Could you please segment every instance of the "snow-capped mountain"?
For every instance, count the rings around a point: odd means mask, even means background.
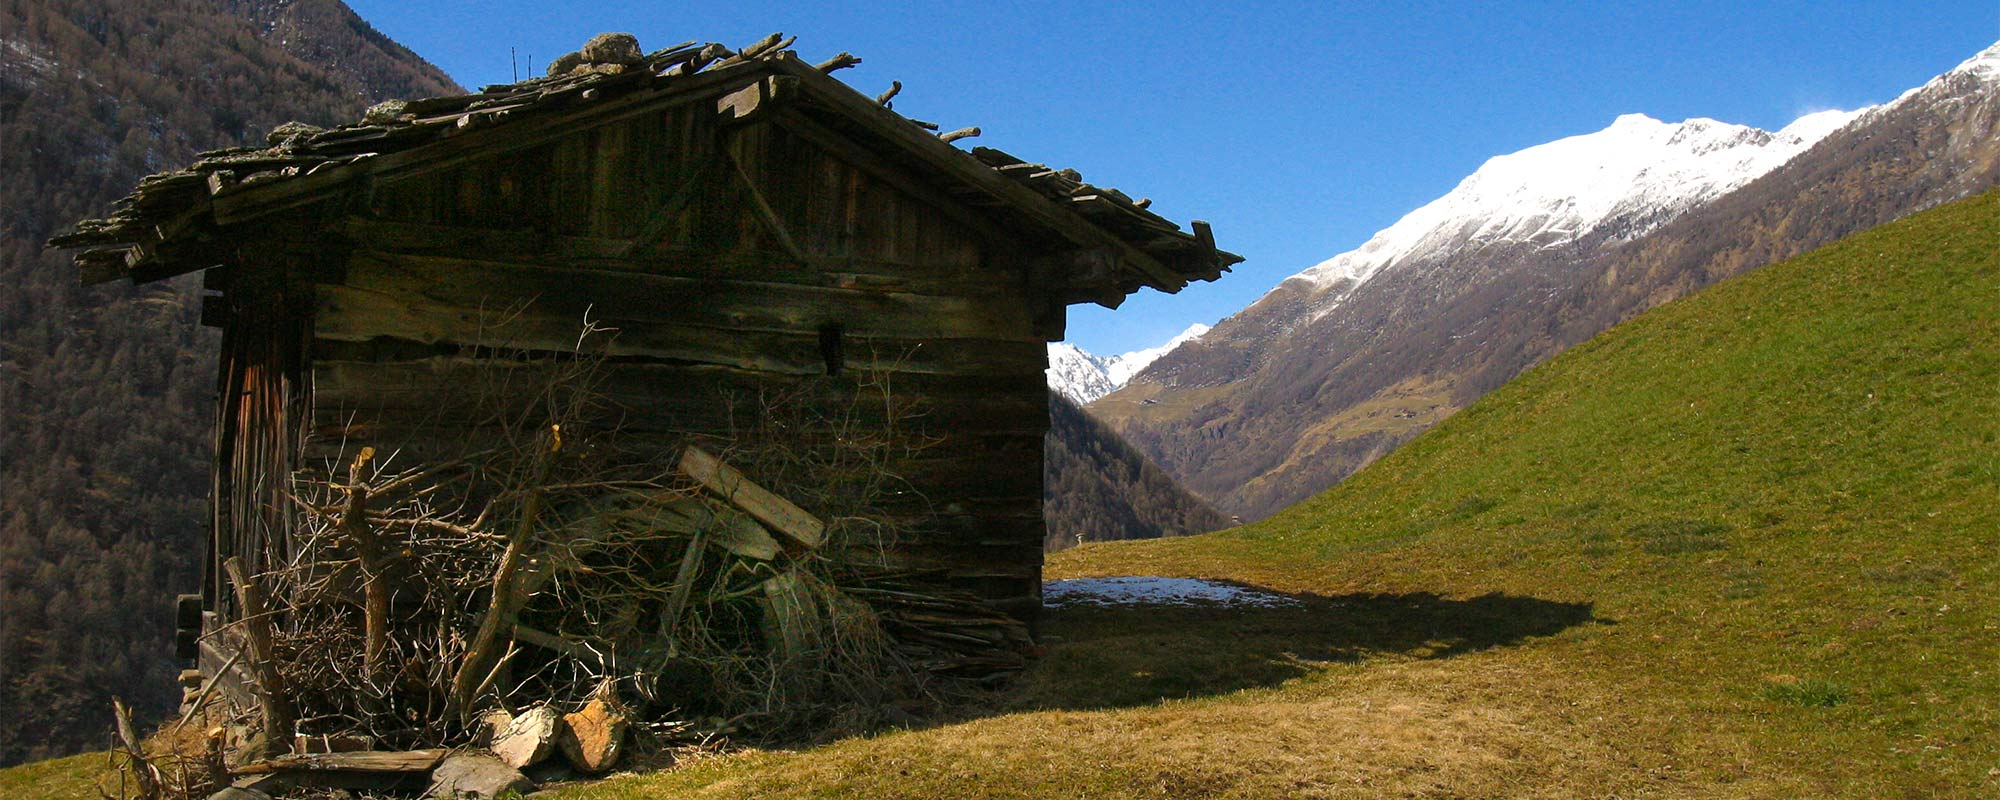
[[[1286,281],[1319,295],[1317,313],[1327,313],[1361,283],[1411,257],[1494,244],[1554,248],[1610,226],[1614,239],[1632,239],[1781,165],[1862,113],[1832,110],[1806,115],[1775,133],[1700,117],[1670,124],[1641,114],[1622,115],[1604,130],[1557,140],[1491,159],[1446,195],[1410,213],[1360,246],[1300,272]]]
[[[1774,132],[1699,118],[1671,124],[1636,114],[1618,117],[1607,128],[1492,158],[1442,197],[1409,213],[1362,245],[1291,276],[1207,334],[1161,357],[1124,387],[1092,404],[1092,411],[1187,486],[1229,512],[1254,519],[1324,489],[1532,366],[1638,313],[1745,270],[1800,253],[1854,232],[2000,184],[2000,43],[1893,101],[1861,110],[1812,113]]]
[[[1107,357],[1098,356],[1067,342],[1053,343],[1048,346],[1049,357],[1048,380],[1050,387],[1079,405],[1086,404],[1123,386],[1137,373],[1171,350],[1208,332],[1211,326],[1196,323],[1161,345]]]

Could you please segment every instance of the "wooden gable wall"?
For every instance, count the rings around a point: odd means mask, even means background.
[[[681,433],[727,435],[759,396],[812,387],[811,401],[857,409],[885,382],[894,397],[915,402],[917,415],[902,423],[937,444],[892,466],[914,489],[895,509],[924,525],[899,551],[906,564],[949,568],[958,582],[1026,616],[1039,606],[1043,435],[1048,425],[1044,342],[1061,320],[1061,305],[1030,290],[1025,266],[1033,248],[800,116],[730,126],[706,103],[694,103],[571,132],[561,139],[371,186],[330,229],[315,287],[310,367],[312,417],[304,461],[315,464],[364,444],[417,454],[495,434],[481,408],[519,361],[491,358],[475,345],[564,353],[574,347],[585,318],[617,331],[607,348],[603,388],[628,447],[669,449]],[[837,339],[841,376],[829,378],[828,338]]]

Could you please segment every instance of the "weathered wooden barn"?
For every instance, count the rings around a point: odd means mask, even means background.
[[[940,134],[828,75],[850,58],[812,66],[773,38],[741,51],[689,44],[644,55],[603,45],[557,65],[557,74],[468,95],[382,103],[358,123],[325,130],[293,124],[272,132],[268,147],[215,151],[186,169],[145,179],[110,219],[87,221],[52,244],[76,248],[84,281],[151,281],[204,272],[203,321],[222,330],[212,534],[204,593],[209,610],[230,605],[222,562],[233,555],[257,566],[282,557],[295,512],[284,494],[291,471],[361,442],[386,450],[422,448],[424,437],[463,436],[450,415],[492,350],[570,352],[586,319],[609,330],[605,392],[617,399],[631,441],[739,424],[740,399],[831,374],[887,376],[898,394],[921,401],[920,424],[938,443],[893,466],[923,501],[916,530],[895,552],[901,562],[946,570],[953,582],[1022,617],[1039,609],[1046,342],[1063,338],[1066,305],[1089,301],[1110,306],[1145,286],[1172,293],[1194,280],[1212,280],[1241,258],[1217,249],[1203,222],[1186,232],[1120,193],[994,150],[954,146],[968,131]]]

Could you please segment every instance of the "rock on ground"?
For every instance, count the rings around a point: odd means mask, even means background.
[[[519,771],[495,756],[479,753],[465,753],[447,757],[433,772],[431,784],[424,797],[450,800],[458,798],[476,798],[480,800],[492,800],[510,792],[521,795],[534,791],[536,785]]]

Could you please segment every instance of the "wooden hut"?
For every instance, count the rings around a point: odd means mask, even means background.
[[[719,401],[839,373],[890,375],[896,391],[924,401],[926,430],[940,442],[894,467],[926,501],[917,533],[897,548],[901,562],[944,570],[952,582],[1023,618],[1039,609],[1043,437],[1048,425],[1045,342],[1063,339],[1066,305],[1087,301],[1112,306],[1143,286],[1174,293],[1192,280],[1212,280],[1241,258],[1217,249],[1203,222],[1187,233],[1120,193],[994,150],[953,146],[967,131],[940,134],[828,75],[853,59],[808,65],[774,37],[740,51],[691,44],[642,55],[628,38],[602,37],[540,78],[461,96],[381,103],[357,123],[325,130],[292,123],[271,133],[268,147],[213,151],[185,170],[148,177],[109,219],[86,221],[51,245],[76,248],[84,282],[151,281],[204,272],[203,322],[222,330],[212,528],[203,603],[211,611],[230,605],[222,562],[235,555],[257,566],[281,554],[293,521],[284,490],[290,472],[360,440],[417,448],[430,428],[485,368],[482,346],[553,352],[573,350],[584,319],[618,332],[607,344],[607,392],[623,400],[624,423],[637,441],[726,424]]]

